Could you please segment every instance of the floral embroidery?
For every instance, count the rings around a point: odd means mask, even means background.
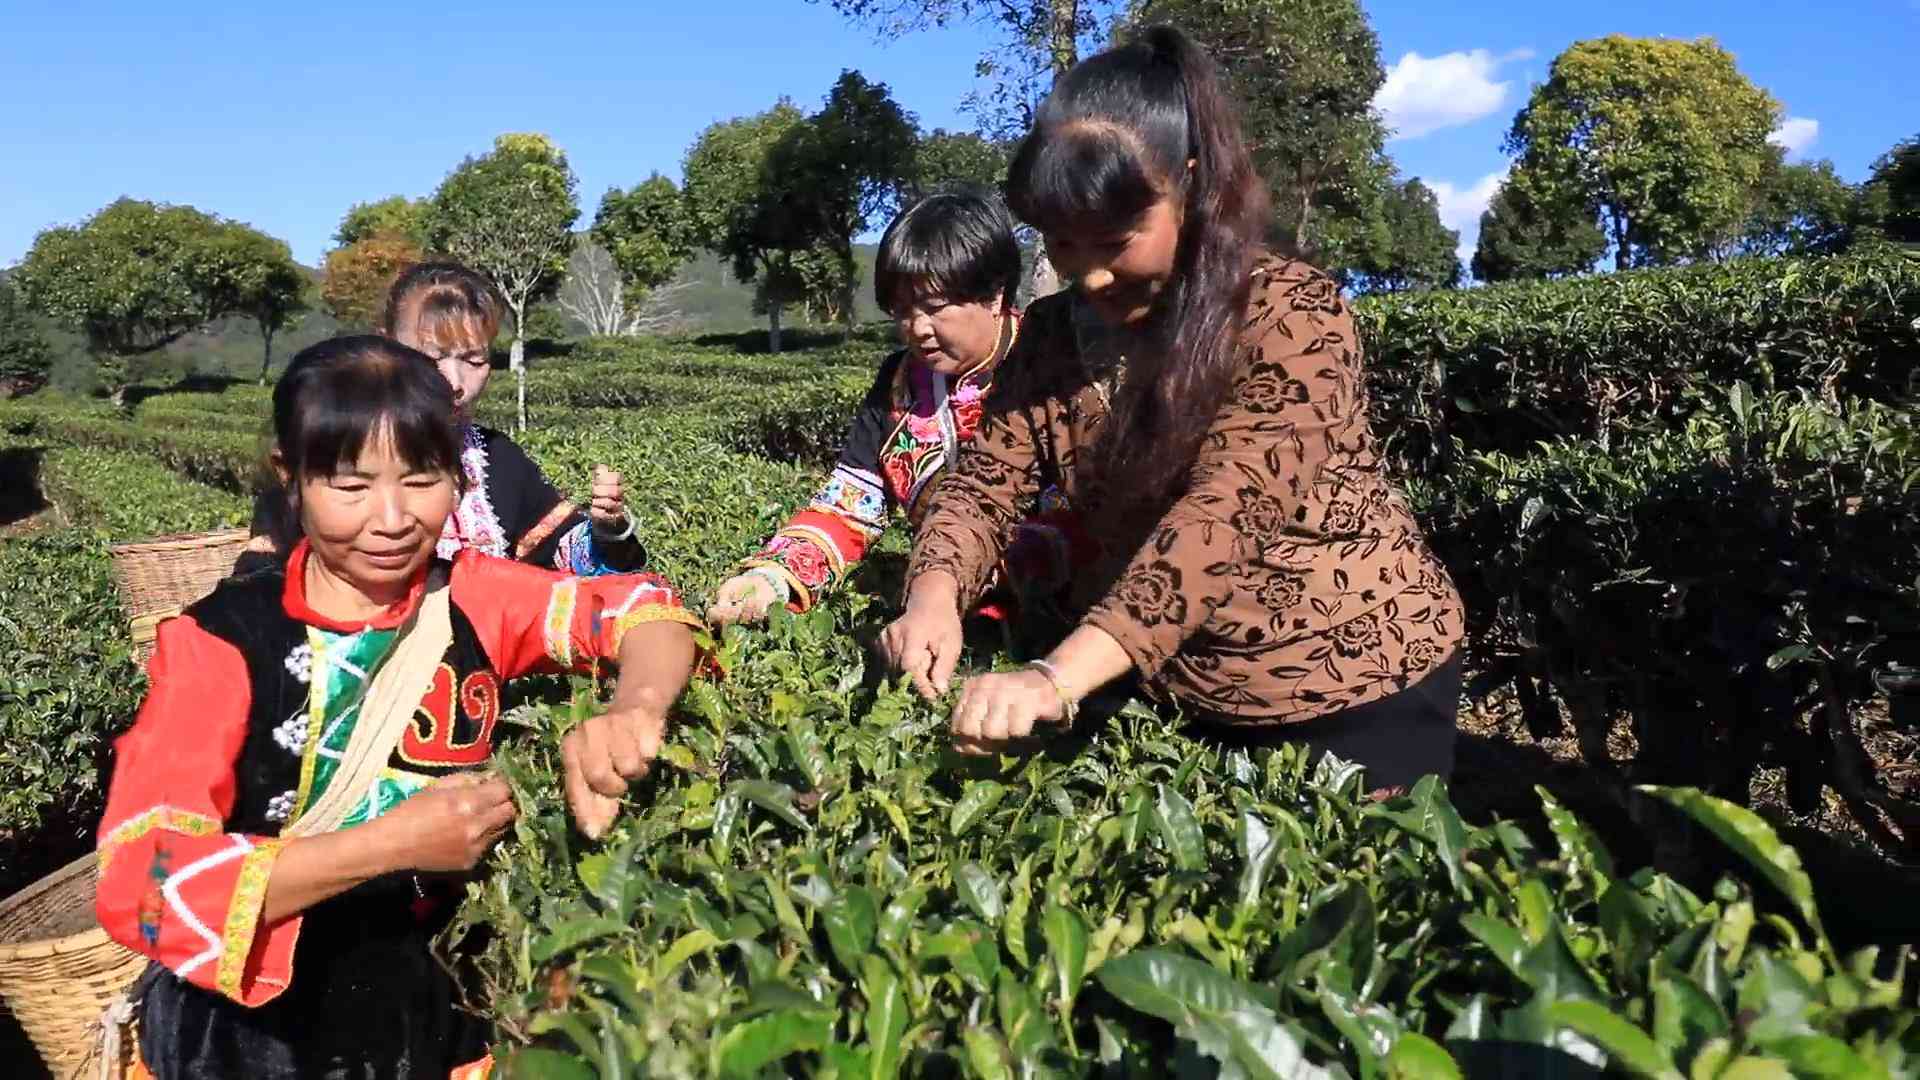
[[[284,662],[287,669],[300,684],[305,685],[310,681],[312,662],[312,649],[310,644],[303,643],[290,651]]]

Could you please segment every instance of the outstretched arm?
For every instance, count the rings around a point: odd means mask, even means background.
[[[575,727],[561,741],[567,799],[580,830],[595,839],[611,825],[630,783],[645,777],[663,742],[668,711],[688,683],[696,657],[695,641],[689,627],[676,621],[651,621],[628,629],[619,646],[620,675],[610,710]]]

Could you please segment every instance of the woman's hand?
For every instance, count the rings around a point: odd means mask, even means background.
[[[771,608],[779,599],[772,584],[764,575],[750,572],[737,575],[721,585],[707,611],[707,620],[718,627],[733,623],[757,622],[764,619]]]
[[[510,785],[500,777],[476,773],[461,773],[442,779],[424,791],[409,798],[375,821],[387,836],[399,868],[435,872],[465,872],[479,864],[517,816]]]
[[[566,798],[580,831],[593,840],[603,835],[618,815],[621,797],[625,795],[631,782],[644,778],[660,749],[665,727],[665,713],[646,708],[616,708],[577,725],[561,740]]]
[[[1030,737],[1041,724],[1060,724],[1066,715],[1060,692],[1046,675],[1036,670],[981,674],[965,680],[960,699],[950,715],[950,730],[958,751],[982,755],[999,752],[1009,742]]]
[[[952,576],[935,570],[916,579],[911,589],[906,612],[884,629],[877,644],[881,656],[894,670],[907,674],[922,697],[932,700],[949,689],[964,637],[957,606],[957,588]]]
[[[621,474],[603,465],[595,465],[588,514],[595,530],[605,536],[617,536],[626,532],[628,524],[628,512],[625,506]]]

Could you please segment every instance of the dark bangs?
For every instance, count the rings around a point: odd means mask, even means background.
[[[1009,171],[1009,204],[1019,219],[1047,234],[1074,233],[1106,234],[1132,224],[1165,194],[1166,181],[1153,174],[1138,141],[1127,131],[1113,124],[1078,122],[1042,138],[1039,128],[1024,141]]]
[[[354,465],[368,445],[389,438],[395,454],[412,470],[459,475],[460,443],[454,419],[454,405],[450,387],[426,356],[380,335],[340,337],[311,346],[296,355],[274,389],[273,405],[276,446],[288,471],[296,479],[305,476],[331,476]]]
[[[900,298],[936,294],[959,303],[1013,302],[1021,271],[1021,257],[1011,216],[1001,199],[980,191],[953,191],[934,194],[916,201],[895,218],[884,233],[876,255],[874,282],[876,302],[883,311],[892,312]]]
[[[1089,231],[1099,235],[1130,224],[1159,199],[1182,187],[1194,149],[1183,72],[1177,58],[1142,41],[1103,52],[1079,64],[1061,78],[1041,106],[1009,169],[1009,202],[1015,214],[1044,233]]]

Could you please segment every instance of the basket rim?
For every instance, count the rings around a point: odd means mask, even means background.
[[[98,944],[100,940],[111,940],[97,923],[87,929],[55,937],[41,937],[12,942],[0,941],[0,962],[18,959],[32,959],[71,952]],[[97,865],[97,854],[90,851],[10,896],[0,900],[0,919],[44,894],[58,888],[87,873]]]
[[[209,546],[247,539],[251,532],[242,526],[226,529],[198,532],[187,532],[166,534],[111,545],[109,549],[110,555],[117,556],[188,547]]]

